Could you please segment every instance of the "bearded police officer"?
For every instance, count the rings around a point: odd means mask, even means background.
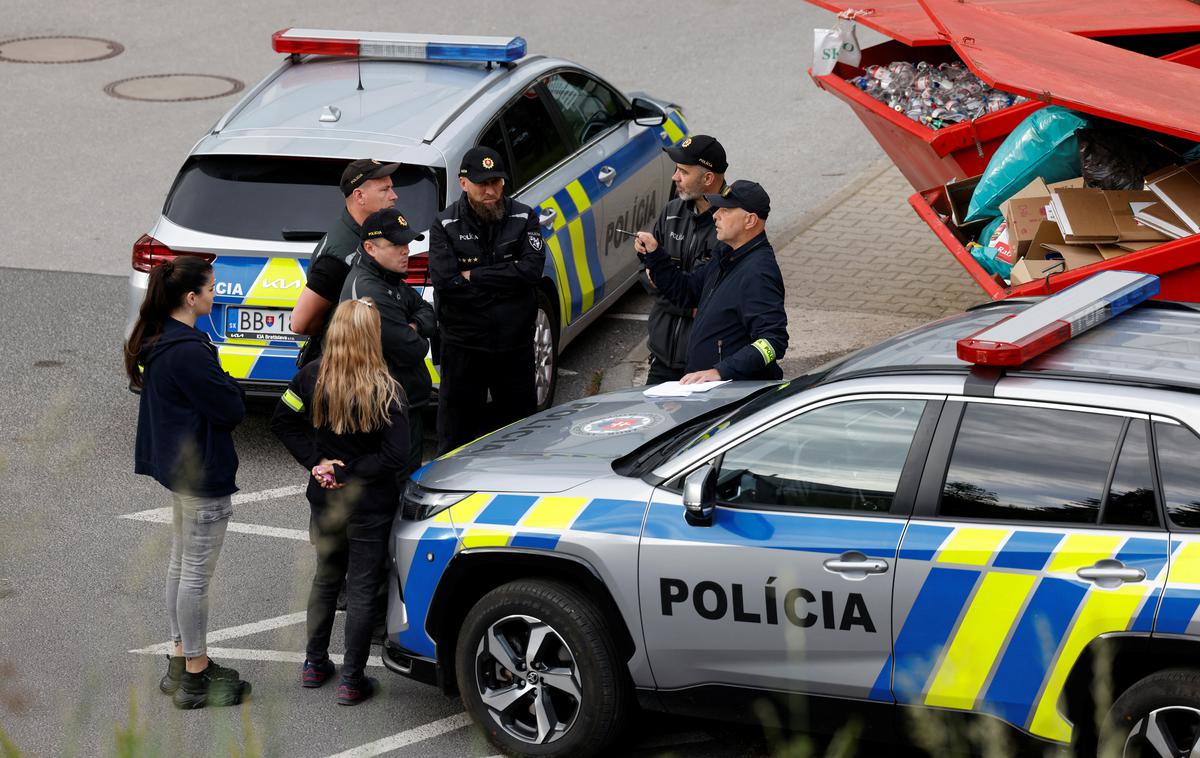
[[[499,153],[483,146],[467,151],[458,173],[462,196],[441,213],[431,229],[429,268],[436,296],[441,348],[441,383],[439,391],[438,430],[439,453],[446,452],[536,411],[536,397],[533,337],[537,305],[537,285],[543,273],[545,254],[536,212],[504,195],[506,177]],[[489,391],[492,399],[491,414],[486,407]]]
[[[716,139],[707,135],[696,135],[686,139],[676,147],[663,148],[676,165],[672,178],[677,196],[663,208],[649,239],[639,237],[634,243],[635,249],[642,254],[662,247],[682,272],[690,272],[708,260],[717,241],[712,210],[704,195],[719,193],[725,185],[724,176],[728,166],[724,149]],[[678,306],[658,291],[643,272],[643,285],[656,296],[648,321],[648,347],[651,354],[647,385],[681,379],[686,364],[688,342],[693,320],[693,308]]]
[[[320,242],[311,256],[306,285],[302,291],[292,312],[292,329],[297,333],[311,336],[300,358],[300,366],[310,362],[320,355],[320,347],[328,317],[340,297],[344,282],[351,266],[350,257],[359,248],[362,222],[373,213],[393,206],[397,198],[392,186],[392,174],[400,167],[397,163],[385,164],[375,160],[355,160],[348,164],[341,177],[340,184],[345,200],[343,211]]]
[[[645,254],[645,264],[656,287],[677,306],[698,309],[689,339],[686,372],[680,381],[685,384],[724,379],[777,379],[783,376],[777,361],[784,355],[788,342],[783,279],[764,227],[771,205],[766,191],[756,182],[739,180],[724,188],[721,193],[704,196],[713,208],[718,243],[709,262],[690,273],[680,271],[661,247]],[[639,241],[647,249],[652,239],[650,233],[639,232]]]

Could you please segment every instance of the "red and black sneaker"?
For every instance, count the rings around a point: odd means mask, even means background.
[[[322,686],[336,673],[336,668],[328,658],[318,661],[314,661],[306,659],[303,665],[301,675],[301,683],[303,688],[318,688]]]
[[[363,676],[356,680],[350,680],[343,678],[339,684],[337,694],[337,704],[351,706],[357,705],[373,697],[379,689],[379,682],[375,677]]]

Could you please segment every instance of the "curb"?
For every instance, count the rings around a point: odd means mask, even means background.
[[[645,383],[648,367],[649,352],[646,339],[644,338],[631,349],[626,359],[606,369],[600,384],[598,394],[639,386]]]

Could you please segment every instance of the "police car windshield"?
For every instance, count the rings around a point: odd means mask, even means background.
[[[345,202],[338,183],[347,161],[323,159],[221,155],[217,156],[194,156],[185,163],[167,198],[163,213],[170,221],[187,228],[215,235],[271,241],[318,239]],[[392,176],[398,206],[416,229],[427,229],[439,209],[439,192],[433,169],[405,164]]]

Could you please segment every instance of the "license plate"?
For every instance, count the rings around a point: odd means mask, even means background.
[[[286,309],[226,308],[226,338],[235,339],[276,340],[297,341],[303,338],[291,331],[291,311]]]

